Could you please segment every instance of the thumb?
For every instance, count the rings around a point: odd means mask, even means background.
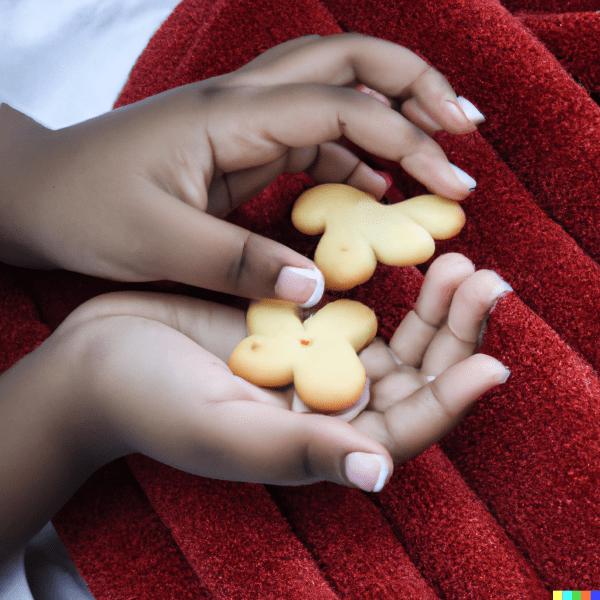
[[[207,404],[203,421],[210,424],[211,455],[210,473],[204,471],[199,474],[227,479],[284,485],[300,485],[325,480],[367,491],[380,491],[391,475],[393,468],[393,462],[388,452],[382,445],[338,418],[317,414],[295,413],[274,404],[267,399],[263,401],[256,394],[269,393],[239,379],[237,396],[240,400],[218,404]]]
[[[147,274],[149,278],[169,279],[234,295],[250,298],[276,298],[292,301],[307,307],[316,304],[321,298],[324,288],[323,275],[312,261],[283,245],[197,210],[185,204],[168,201],[168,208],[162,212],[158,221],[150,216],[143,234],[145,240],[145,259],[148,265]],[[155,227],[160,221],[160,228]]]

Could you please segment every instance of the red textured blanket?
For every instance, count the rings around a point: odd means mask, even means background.
[[[291,489],[216,481],[190,476],[137,455],[115,462],[95,475],[56,517],[55,526],[97,599],[254,599],[544,599],[555,589],[600,589],[600,344],[600,107],[600,0],[342,0],[184,0],[150,43],[134,69],[117,105],[125,105],[169,88],[233,70],[271,46],[302,35],[359,31],[405,45],[439,69],[457,90],[485,114],[488,121],[470,136],[438,136],[451,161],[476,178],[479,187],[465,203],[468,224],[457,238],[438,245],[438,252],[461,251],[481,267],[496,269],[517,291],[498,305],[490,320],[483,349],[513,370],[508,383],[485,396],[455,432],[417,458],[397,469],[389,485],[377,496],[326,484]],[[39,274],[1,267],[1,368],[5,368],[44,339],[70,310],[89,297],[117,285],[67,273]],[[233,221],[310,254],[315,243],[294,231],[289,221],[290,204],[310,182],[302,176],[284,176],[233,215]],[[381,334],[388,337],[414,301],[422,278],[421,270],[379,267],[373,279],[347,295],[370,305],[378,315]],[[394,177],[393,199],[414,195],[420,187],[389,164],[382,164]]]

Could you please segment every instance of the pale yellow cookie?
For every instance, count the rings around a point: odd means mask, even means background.
[[[256,385],[270,387],[284,386],[293,382],[298,395],[305,404],[315,411],[329,413],[346,409],[360,398],[366,384],[366,372],[356,353],[373,339],[377,330],[377,321],[374,312],[360,303],[349,300],[339,300],[328,304],[303,323],[299,317],[297,304],[278,300],[264,300],[250,307],[247,317],[248,336],[236,347],[229,360],[229,366],[233,373]]]
[[[382,205],[371,195],[344,184],[323,184],[307,190],[297,199],[292,212],[292,221],[295,227],[302,232],[311,235],[323,234],[316,250],[314,260],[325,277],[326,288],[337,290],[347,290],[368,280],[372,275],[378,261],[388,265],[407,266],[423,263],[433,255],[435,248],[434,239],[447,239],[457,234],[466,222],[464,212],[457,202],[435,195],[423,195],[392,205]]]

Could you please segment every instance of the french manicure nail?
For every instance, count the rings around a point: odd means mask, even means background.
[[[476,181],[469,175],[461,169],[455,165],[451,164],[453,171],[460,181],[468,187],[471,192],[476,188]]]
[[[513,288],[496,273],[494,272],[500,281],[498,283],[494,288],[491,293],[491,297],[493,301],[493,304],[489,310],[487,314],[491,314],[496,307],[498,301],[508,293],[513,292]]]
[[[354,452],[347,455],[345,459],[345,469],[346,475],[349,481],[364,491],[371,492],[379,492],[383,488],[389,473],[387,461],[384,456],[360,452]]]
[[[449,100],[446,100],[446,107],[451,114],[452,114],[454,118],[459,120],[464,121],[465,117],[468,118],[461,106],[459,104]]]
[[[456,99],[458,103],[468,118],[473,124],[477,125],[484,122],[486,120],[483,114],[469,101],[461,96]]]
[[[514,291],[512,287],[498,275],[497,276],[500,280],[496,287],[492,290],[492,297],[499,298],[503,295],[510,292]]]
[[[325,285],[323,276],[320,270],[286,266],[282,268],[277,280],[275,287],[275,292],[278,297],[283,300],[287,300],[298,303],[303,308],[308,308],[313,306],[318,303],[323,294]]]

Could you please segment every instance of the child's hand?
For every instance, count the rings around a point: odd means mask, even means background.
[[[185,471],[216,478],[283,484],[302,484],[324,479],[344,484],[351,483],[344,469],[346,455],[355,452],[380,455],[388,464],[404,462],[422,451],[452,429],[479,396],[508,377],[508,372],[495,358],[475,354],[490,307],[511,288],[491,271],[474,272],[473,264],[463,256],[449,253],[432,263],[415,307],[398,328],[388,347],[379,340],[360,353],[372,383],[370,405],[350,425],[331,417],[290,412],[292,390],[270,391],[258,388],[232,375],[225,363],[235,347],[246,335],[244,313],[208,302],[164,295],[127,293],[102,296],[74,312],[58,331],[87,340],[79,361],[81,377],[89,382],[86,394],[111,425],[106,431],[120,452],[139,451]]]
[[[485,321],[499,297],[513,290],[496,273],[487,270],[475,271],[471,262],[460,254],[446,254],[435,260],[428,271],[415,307],[400,324],[388,346],[377,339],[359,355],[371,382],[369,406],[351,423],[358,429],[384,444],[396,463],[409,460],[452,430],[465,415],[479,396],[496,385],[504,382],[510,373],[497,360],[482,354],[474,354],[481,343]]]
[[[411,52],[393,43],[353,34],[301,38],[273,48],[234,73],[175,89],[84,123],[53,132],[4,105],[0,110],[0,259],[13,264],[43,268],[64,268],[112,279],[136,281],[170,279],[248,297],[278,297],[304,303],[311,295],[316,283],[310,279],[302,280],[282,267],[314,268],[313,262],[279,244],[219,220],[244,201],[259,192],[281,173],[306,171],[318,182],[345,182],[382,197],[386,182],[335,140],[343,136],[376,155],[397,161],[432,191],[454,199],[466,198],[471,185],[458,178],[440,147],[427,135],[437,129],[466,134],[475,127],[457,102],[457,97],[443,76]],[[397,100],[402,113],[353,88],[360,83]]]
[[[500,295],[510,289],[491,271],[474,272],[471,262],[453,253],[440,258],[430,267],[414,310],[400,325],[389,348],[381,342],[373,343],[361,356],[372,382],[370,407],[350,423],[324,415],[295,413],[290,410],[294,390],[277,391],[260,389],[232,375],[225,363],[236,345],[247,335],[243,311],[185,297],[127,292],[97,297],[75,310],[47,341],[0,377],[0,463],[7,465],[0,472],[0,547],[15,548],[41,527],[95,469],[118,456],[137,451],[188,472],[215,478],[279,484],[302,484],[325,480],[377,491],[391,475],[393,464],[408,460],[451,430],[479,396],[504,380],[508,372],[496,359],[483,355],[473,356],[488,312]]]

